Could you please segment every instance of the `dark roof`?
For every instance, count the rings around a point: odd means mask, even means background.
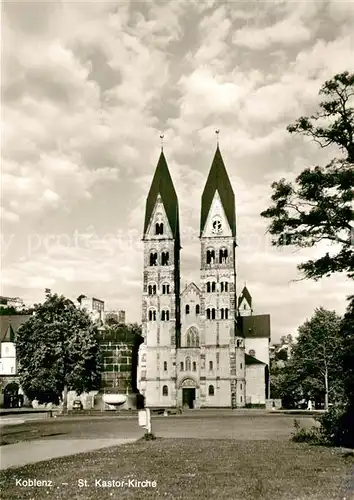
[[[243,298],[245,298],[248,304],[252,307],[252,298],[246,286],[245,285],[241,293],[241,294],[238,299],[238,305],[239,307],[241,303]]]
[[[248,316],[238,316],[237,320],[238,322],[238,327],[242,332],[243,336],[246,338],[270,338],[271,335],[270,330],[270,315],[252,315]]]
[[[253,356],[249,355],[250,354],[245,354],[245,363],[246,365],[261,364],[265,365],[266,363],[263,362],[259,360]]]
[[[17,332],[20,326],[27,321],[33,316],[29,315],[4,315],[0,317],[0,342],[11,342],[10,337],[12,336],[11,327],[16,339]]]
[[[179,216],[178,199],[163,151],[161,152],[146,202],[144,230],[144,237],[148,228],[153,211],[159,194],[160,194],[166,213],[172,232],[174,238],[179,241]]]
[[[232,235],[236,236],[235,197],[219,148],[217,147],[209,174],[202,196],[201,209],[200,232],[201,236],[205,225],[216,190],[218,191],[225,213],[232,231]]]

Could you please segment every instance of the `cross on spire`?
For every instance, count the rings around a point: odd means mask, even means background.
[[[220,129],[218,129],[215,131],[217,138],[217,146],[219,146],[219,137]]]
[[[161,151],[163,151],[163,143],[164,135],[162,134],[160,135],[161,143]]]

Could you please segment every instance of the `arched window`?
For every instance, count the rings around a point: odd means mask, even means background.
[[[148,313],[149,321],[156,321],[156,310],[150,309]]]
[[[209,308],[206,310],[206,315],[208,320],[209,319],[210,321],[211,315],[211,310]]]
[[[226,248],[223,248],[219,250],[219,263],[226,263],[227,261],[228,252]]]
[[[170,311],[166,310],[166,316],[165,314],[166,320],[167,321],[169,321],[169,312]]]
[[[224,310],[222,307],[220,311],[221,313],[221,319],[224,319]]]
[[[169,294],[170,292],[170,285],[168,284],[163,284],[162,287],[162,294]]]
[[[164,396],[168,396],[168,389],[167,385],[164,385],[162,391],[162,395]]]
[[[213,371],[213,361],[209,361],[209,371]]]
[[[161,313],[161,320],[164,321],[165,321],[165,310],[162,310]]]
[[[155,231],[156,235],[162,235],[163,233],[163,223],[156,223],[155,227]]]
[[[169,263],[169,252],[165,251],[167,252],[162,252],[161,255],[161,265],[163,266],[167,266]]]
[[[149,317],[149,321],[152,321],[152,310],[149,310],[148,317]]]
[[[211,319],[214,320],[215,320],[216,315],[216,311],[214,307],[211,311]]]
[[[187,371],[191,371],[191,360],[188,356],[185,361],[186,372]]]
[[[185,307],[185,314],[189,314],[190,312],[190,306],[187,304]]]
[[[220,285],[220,292],[224,292],[224,282],[221,282]]]
[[[225,308],[224,315],[225,313],[225,319],[228,319],[228,308]]]
[[[156,321],[156,310],[153,310],[153,321]]]
[[[207,293],[210,293],[211,291],[211,283],[209,282],[207,282]]]
[[[240,347],[240,340],[237,340],[237,347]]]
[[[180,362],[180,371],[184,371],[184,363],[182,362]]]
[[[228,292],[228,282],[225,282],[224,285],[224,291],[227,292]]]
[[[249,355],[255,357],[256,353],[255,354],[255,350],[251,349],[249,352]]]
[[[167,371],[167,363],[165,360],[164,365],[164,371]]]
[[[150,284],[148,287],[148,294],[151,295],[152,295],[152,287]]]
[[[211,291],[214,292],[216,291],[216,283],[214,282],[212,282],[211,287],[212,285]]]
[[[209,385],[208,391],[208,395],[210,396],[214,396],[214,387],[213,385]]]
[[[196,371],[196,363],[194,360],[193,365],[193,371]]]
[[[157,253],[155,252],[151,252],[150,255],[150,266],[157,266]]]
[[[195,310],[196,315],[198,315],[200,312],[200,306],[201,305],[197,304]]]
[[[215,252],[212,248],[211,250],[207,250],[207,264],[213,264],[215,260]]]

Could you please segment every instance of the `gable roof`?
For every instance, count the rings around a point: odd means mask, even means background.
[[[245,353],[245,364],[248,365],[260,364],[264,365],[267,364],[259,360],[253,356],[250,355]]]
[[[167,164],[163,151],[161,152],[150,189],[146,202],[144,229],[144,236],[146,234],[150,221],[157,199],[158,195],[160,195],[162,200],[171,229],[174,238],[179,242],[179,212],[177,195],[173,183]]]
[[[216,190],[219,193],[221,202],[225,212],[233,237],[236,233],[235,197],[220,151],[219,146],[217,147],[208,177],[202,196],[201,206],[200,235],[202,235]]]
[[[0,317],[0,342],[12,342],[11,338],[16,337],[17,332],[20,326],[24,323],[28,321],[33,315],[4,315]]]
[[[191,282],[185,287],[181,294],[182,295],[189,292],[192,288],[196,291],[196,293],[200,295],[201,293],[201,291],[199,287],[193,282]]]
[[[238,306],[240,306],[243,299],[244,298],[250,306],[252,309],[252,298],[246,286],[245,285],[241,293],[241,294],[238,299]]]
[[[240,330],[245,338],[270,338],[271,334],[270,327],[270,315],[252,315],[248,316],[238,316],[237,321],[239,330]]]

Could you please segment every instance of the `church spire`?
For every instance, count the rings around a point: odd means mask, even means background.
[[[178,199],[168,167],[163,150],[163,146],[161,146],[161,151],[153,179],[146,202],[144,229],[144,237],[147,232],[152,214],[157,201],[158,194],[161,197],[172,232],[174,238],[179,242],[179,216]]]
[[[214,196],[216,191],[218,191],[222,205],[226,215],[230,228],[232,232],[232,236],[236,236],[235,200],[233,191],[223,160],[219,147],[219,144],[217,140],[217,147],[205,187],[202,195],[200,229],[200,235],[202,235],[208,216]]]

